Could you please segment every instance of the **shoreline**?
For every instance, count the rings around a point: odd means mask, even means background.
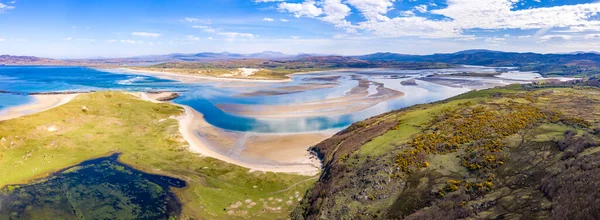
[[[231,157],[218,152],[211,147],[209,143],[194,129],[196,127],[205,126],[204,116],[200,113],[188,106],[175,104],[176,105],[184,108],[184,116],[173,117],[179,121],[179,130],[183,137],[190,145],[190,150],[199,154],[210,157],[232,164],[251,169],[250,172],[256,171],[282,173],[292,173],[309,176],[313,176],[319,173],[321,168],[320,161],[318,163],[318,167],[314,161],[311,163],[292,163],[286,164],[282,163],[276,164],[277,163],[266,164],[252,163]],[[306,152],[308,153],[309,146],[306,146]],[[311,158],[307,158],[306,159],[311,160]]]
[[[184,83],[190,83],[197,82],[201,80],[205,80],[219,82],[228,82],[232,81],[247,82],[268,83],[287,82],[291,82],[292,80],[291,78],[278,80],[274,79],[273,80],[267,79],[253,79],[233,78],[219,77],[203,76],[186,74],[170,72],[166,72],[147,70],[138,70],[129,68],[125,68],[113,68],[119,70],[131,73],[152,76],[160,78],[178,81]]]
[[[190,83],[197,82],[200,80],[206,80],[218,82],[229,82],[233,81],[244,82],[270,83],[292,82],[291,76],[298,75],[310,74],[328,72],[333,72],[350,71],[359,69],[361,68],[345,68],[341,69],[321,70],[293,73],[285,75],[288,79],[262,79],[240,78],[215,77],[209,76],[203,76],[170,72],[166,72],[147,70],[141,70],[133,69],[125,67],[121,67],[117,68],[96,68],[102,70],[108,70],[113,69],[120,70],[131,73],[144,75],[149,76],[154,76],[160,78],[178,81],[184,83]]]
[[[260,143],[268,142],[270,143],[284,140],[287,138],[298,136],[311,136],[315,144],[335,134],[338,131],[328,131],[304,133],[283,134],[279,133],[275,134],[261,134],[250,132],[245,132],[221,131],[222,129],[214,127],[204,120],[204,115],[188,106],[169,102],[162,102],[155,99],[142,92],[128,93],[143,100],[158,103],[167,103],[181,107],[184,109],[183,115],[171,117],[179,122],[179,131],[182,136],[189,145],[189,151],[196,153],[232,164],[250,169],[250,172],[257,171],[263,172],[290,173],[308,176],[313,176],[319,173],[321,169],[321,162],[316,156],[312,156],[308,150],[310,146],[306,146],[302,147],[303,151],[299,153],[299,147],[284,148],[280,148],[276,151],[263,149],[270,147]],[[219,144],[212,143],[205,136],[214,132],[218,136],[236,137],[243,136],[251,136],[248,141],[242,144],[252,145],[249,150],[247,145],[237,154],[241,154],[247,157],[254,157],[258,161],[263,161],[266,163],[254,163],[238,157],[241,155],[227,155],[226,152],[236,151],[235,146],[230,149],[226,146],[214,146]],[[272,158],[292,158],[296,161],[273,161]],[[240,141],[235,138],[227,138],[220,141],[235,142]],[[204,129],[204,131],[198,131]]]
[[[69,102],[75,98],[79,93],[75,93],[71,94],[45,94],[31,95],[35,100],[35,101],[21,105],[13,106],[6,109],[0,111],[0,121],[4,121],[30,115],[49,110],[56,107],[63,105]]]

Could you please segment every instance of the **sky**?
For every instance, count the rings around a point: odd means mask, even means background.
[[[382,52],[390,52],[408,54],[425,54],[454,52],[467,49],[485,49],[520,52],[559,53],[578,51],[600,51],[600,0],[151,0],[0,0],[0,54],[27,55],[56,58],[79,58],[124,57],[176,53],[220,52],[251,53],[266,51],[276,51],[290,54],[307,53],[354,55]]]

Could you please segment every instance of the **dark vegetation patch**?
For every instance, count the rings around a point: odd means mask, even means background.
[[[170,192],[170,187],[182,188],[187,185],[184,181],[169,177],[144,173],[134,169],[117,161],[118,153],[108,157],[90,160],[58,172],[48,178],[29,185],[10,185],[0,189],[0,219],[167,219],[179,217],[182,210],[181,205],[174,193]]]

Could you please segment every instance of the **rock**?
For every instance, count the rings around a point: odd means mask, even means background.
[[[58,131],[58,128],[55,126],[54,125],[50,126],[47,130],[50,132],[53,132]]]
[[[82,111],[87,112],[89,109],[87,106],[82,106]]]
[[[3,136],[1,140],[0,138],[0,141],[5,142],[7,141]]]

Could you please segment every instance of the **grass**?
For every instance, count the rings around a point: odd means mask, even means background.
[[[422,131],[421,126],[430,121],[434,114],[444,109],[453,107],[466,102],[463,100],[458,100],[436,105],[422,105],[415,109],[396,114],[395,117],[391,116],[387,117],[389,119],[393,119],[400,122],[396,128],[389,131],[385,134],[376,138],[362,146],[358,152],[359,156],[379,156],[390,151],[390,149],[396,148],[410,140],[412,136]]]
[[[233,165],[214,159],[200,156],[190,152],[186,143],[179,134],[177,121],[170,117],[182,114],[182,108],[168,104],[159,104],[138,100],[127,94],[115,92],[82,94],[69,103],[48,111],[0,123],[0,168],[0,187],[16,184],[27,183],[61,169],[89,159],[108,155],[115,152],[123,152],[120,161],[144,172],[173,176],[188,181],[189,187],[182,189],[174,189],[183,204],[183,218],[229,219],[234,218],[256,219],[275,218],[286,218],[297,202],[295,198],[291,205],[284,204],[298,192],[302,196],[314,181],[311,177],[283,174],[251,172],[247,169]],[[278,198],[284,201],[268,205],[281,209],[272,211],[263,207],[260,198],[267,202],[268,198]],[[247,209],[245,201],[250,199],[258,204]],[[230,205],[240,201],[245,205],[231,210]],[[56,127],[58,131],[50,132],[48,127]],[[86,106],[90,109],[84,112],[81,106]]]

